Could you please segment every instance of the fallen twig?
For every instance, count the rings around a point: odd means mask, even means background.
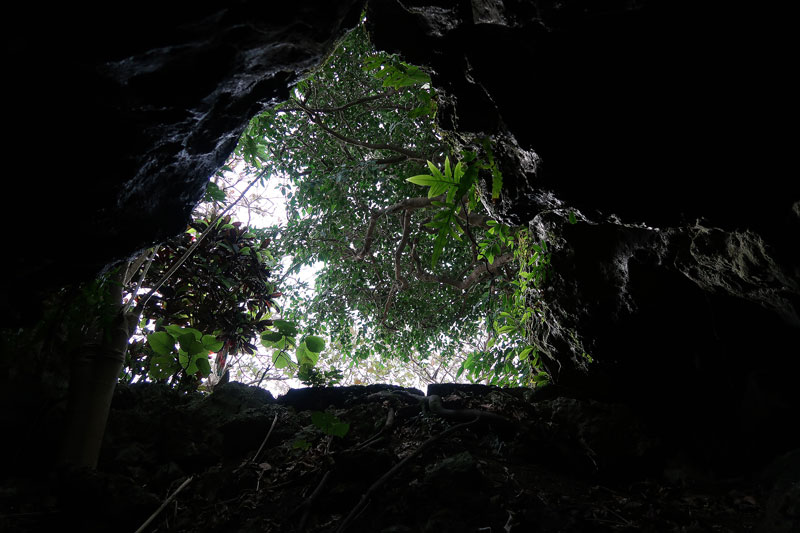
[[[276,413],[270,428],[267,434],[261,444],[258,450],[250,462],[255,462],[257,458],[263,449],[271,434],[273,430],[276,425],[278,418],[278,414]]]
[[[393,428],[395,420],[395,416],[394,409],[390,408],[387,414],[387,418],[385,423],[381,430],[361,444],[354,448],[357,450],[360,450],[378,441],[384,434],[389,432]]]
[[[358,503],[347,516],[337,530],[337,533],[343,533],[354,519],[366,506],[369,502],[372,495],[377,490],[413,458],[420,454],[424,450],[440,439],[458,430],[468,426],[478,421],[481,418],[477,415],[473,420],[453,426],[426,441],[410,454],[404,458],[368,488]]]
[[[160,506],[134,533],[142,533],[146,528],[174,499],[182,489],[186,486],[192,481],[194,476],[189,476]]]
[[[298,525],[297,531],[301,533],[304,531],[306,522],[315,502],[327,481],[330,476],[330,471],[327,471],[313,492],[304,502],[300,507],[306,507]]]

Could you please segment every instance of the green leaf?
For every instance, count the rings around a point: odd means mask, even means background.
[[[453,175],[455,181],[458,183],[463,176],[465,172],[461,161],[459,161],[456,165]]]
[[[530,353],[533,349],[533,346],[529,346],[520,352],[519,357],[520,360],[523,361],[527,359]]]
[[[442,253],[446,242],[449,231],[447,227],[445,227],[440,230],[434,242],[434,248],[432,256],[431,265],[434,269]]]
[[[197,362],[197,366],[202,375],[208,377],[211,373],[211,367],[207,357],[198,357]]]
[[[310,448],[311,447],[311,443],[302,439],[298,439],[294,441],[293,441],[291,445],[292,449],[295,450],[306,450]]]
[[[283,339],[284,335],[278,332],[265,332],[261,334],[262,343],[265,341],[270,343],[269,347],[274,343],[279,341]]]
[[[189,362],[185,367],[185,371],[187,375],[192,375],[196,374],[199,370],[197,363],[198,359],[198,355],[196,354],[189,358]]]
[[[202,335],[201,342],[204,348],[211,352],[217,352],[223,347],[224,343],[216,339],[215,335]]]
[[[163,356],[170,355],[174,349],[175,345],[175,339],[165,331],[153,333],[147,336],[148,343],[156,354]]]
[[[550,376],[546,373],[542,372],[533,377],[533,381],[538,385],[543,385],[549,382],[550,380]]]
[[[427,164],[432,173],[434,177],[441,179],[445,179],[441,172],[435,165],[434,163],[428,160]]]
[[[176,339],[181,335],[185,333],[182,327],[177,325],[168,325],[164,327],[165,331],[171,335]]]
[[[423,175],[419,175],[408,178],[405,180],[418,185],[429,186],[428,198],[432,198],[443,194],[455,186],[455,182],[450,178],[445,178],[440,172],[438,176]]]
[[[204,351],[207,353],[208,350],[204,347],[203,343],[197,340],[192,333],[187,333],[178,338],[180,348],[190,355],[195,355],[203,352]]]
[[[207,185],[206,191],[202,202],[221,202],[225,201],[226,197],[225,192],[220,189],[218,185],[214,182],[210,181]],[[225,166],[220,170],[226,170],[231,171],[229,167]]]
[[[181,336],[188,333],[192,334],[197,341],[201,340],[203,334],[198,330],[193,328],[171,325],[164,328],[177,339]]]
[[[285,336],[292,336],[296,335],[298,331],[297,326],[294,322],[278,319],[279,320],[274,320],[273,325],[276,328]]]
[[[326,412],[314,411],[311,416],[312,423],[326,434],[340,437],[344,437],[349,430],[350,424],[342,421],[332,414]]]
[[[499,198],[502,187],[503,181],[502,173],[498,169],[494,169],[492,173],[492,200],[495,200]]]
[[[285,352],[281,351],[277,351],[273,354],[272,359],[274,364],[277,369],[281,369],[289,367],[293,363],[289,357]]]
[[[178,369],[177,362],[175,358],[171,356],[165,356],[161,355],[151,358],[148,374],[153,380],[163,380],[168,378],[174,374]]]
[[[569,223],[575,225],[573,224],[577,224],[577,219],[574,211],[570,211],[568,216],[569,218]]]
[[[325,349],[325,340],[318,336],[308,336],[305,340],[306,345],[311,352],[320,353]]]
[[[406,179],[406,181],[419,185],[426,186],[430,186],[434,184],[439,182],[440,180],[430,175],[417,175]]]
[[[304,342],[298,346],[295,354],[297,361],[300,366],[313,367],[317,362],[319,357],[318,353],[311,352],[307,347],[306,343]]]

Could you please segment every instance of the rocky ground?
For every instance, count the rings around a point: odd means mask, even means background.
[[[17,475],[3,481],[0,530],[11,532],[49,531],[67,526],[76,531],[136,531],[162,504],[167,504],[144,531],[374,532],[688,531],[799,531],[800,521],[797,475],[800,470],[800,450],[784,456],[773,464],[719,475],[688,454],[679,441],[652,434],[631,408],[572,397],[562,390],[501,389],[476,386],[434,386],[427,392],[441,397],[446,408],[457,413],[489,412],[501,417],[445,419],[422,408],[422,404],[393,386],[377,386],[295,390],[277,400],[264,390],[231,383],[210,395],[183,395],[154,384],[119,388],[115,397],[99,471]]]

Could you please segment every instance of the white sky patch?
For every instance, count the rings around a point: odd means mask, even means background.
[[[268,228],[274,226],[285,227],[288,221],[285,198],[279,189],[281,186],[292,187],[285,179],[271,177],[263,184],[257,183],[248,192],[242,203],[236,205],[231,209],[232,218],[255,228]],[[229,362],[238,360],[236,368],[230,367],[232,372],[231,379],[244,382],[256,381],[260,376],[244,369],[265,369],[267,364],[272,364],[272,350],[264,347],[258,338],[255,343],[258,353],[253,355],[240,354]],[[237,177],[245,177],[226,190],[229,200],[237,199],[255,176],[246,173],[243,163],[234,168],[234,173],[226,173],[231,182],[237,182]],[[283,394],[290,388],[306,388],[296,377],[283,380],[268,379],[271,374],[274,378],[275,370],[263,379],[260,386],[268,390],[275,396]],[[313,291],[317,272],[322,268],[322,262],[311,266],[302,266],[298,272],[288,277],[287,281],[308,283],[309,291]],[[284,272],[292,265],[293,256],[285,256],[279,259]],[[247,208],[247,200],[252,199],[259,199],[259,212]],[[278,302],[282,310],[284,302]],[[279,313],[272,318],[281,318]],[[268,207],[263,205],[264,200],[268,203]]]

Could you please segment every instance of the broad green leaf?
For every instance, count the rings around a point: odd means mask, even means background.
[[[203,375],[207,377],[211,374],[211,367],[209,361],[206,357],[198,357],[196,363],[199,370]]]
[[[278,319],[279,320],[274,320],[273,325],[276,328],[285,336],[292,336],[296,335],[298,331],[297,326],[294,322]]]
[[[162,331],[153,333],[147,336],[148,343],[156,354],[163,356],[167,356],[174,350],[175,340],[172,336],[165,332]]]
[[[276,351],[272,356],[273,363],[277,369],[283,369],[289,367],[292,363],[289,357],[285,352],[281,351]]]
[[[196,354],[190,357],[189,363],[186,367],[185,371],[187,375],[193,375],[197,373],[199,369],[197,363],[198,359],[198,355]]]
[[[311,417],[312,423],[326,434],[340,437],[344,437],[349,430],[350,424],[342,421],[332,414],[327,412],[313,411]]]
[[[305,341],[298,346],[295,354],[298,364],[302,366],[313,366],[317,363],[318,359],[318,354],[310,351],[307,347]]]
[[[180,348],[190,355],[195,355],[204,351],[207,353],[209,351],[204,347],[203,343],[197,340],[192,333],[187,333],[178,338]]]
[[[222,348],[224,343],[216,339],[215,335],[204,335],[201,340],[202,343],[205,349],[212,352],[217,352]]]
[[[292,337],[283,336],[280,340],[272,343],[270,347],[276,348],[278,350],[287,350],[295,347],[295,339]],[[265,341],[262,341],[263,345]]]
[[[306,345],[311,352],[320,353],[325,349],[325,340],[318,336],[308,336],[305,340]]]
[[[151,359],[149,371],[148,373],[150,377],[156,380],[161,380],[166,379],[173,375],[178,370],[176,358],[169,356],[156,356]]]
[[[164,327],[165,331],[171,335],[176,339],[180,336],[185,333],[184,328],[180,326],[176,325],[169,325]]]
[[[185,327],[178,330],[171,330],[170,328],[174,328],[179,326],[167,326],[165,329],[171,333],[173,331],[177,331],[172,335],[178,338],[183,334],[190,333],[193,335],[195,339],[199,341],[202,337],[202,333],[198,330],[193,328]]]

